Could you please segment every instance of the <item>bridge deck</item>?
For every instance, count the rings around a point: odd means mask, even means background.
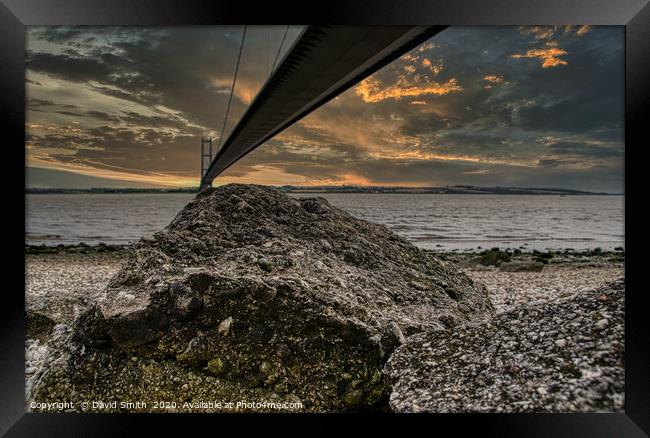
[[[359,27],[337,26],[308,26],[297,39],[293,46],[259,92],[219,150],[203,178],[202,186],[209,184],[215,177],[248,153],[350,87],[442,30],[446,26],[387,26]]]

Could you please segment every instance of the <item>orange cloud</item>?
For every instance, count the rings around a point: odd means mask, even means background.
[[[547,43],[545,48],[528,50],[525,54],[514,54],[510,56],[513,58],[539,58],[542,62],[542,68],[546,68],[555,67],[561,65],[568,65],[568,62],[557,57],[567,54],[566,50],[557,47],[557,43],[551,42],[553,43]]]
[[[234,94],[243,104],[250,104],[259,91],[262,85],[263,85],[262,80],[254,78],[238,77],[235,85]],[[232,78],[215,78],[211,81],[213,86],[221,90],[229,95],[232,84]]]
[[[492,88],[492,84],[500,84],[504,82],[504,79],[502,75],[492,74],[494,75],[488,75],[484,76],[483,81],[485,81],[489,83],[485,85],[484,86],[485,89],[489,89]]]
[[[535,160],[528,160],[502,159],[464,154],[440,153],[436,153],[418,150],[400,151],[383,149],[369,152],[369,156],[376,159],[403,160],[420,161],[429,161],[433,160],[457,162],[461,162],[506,165],[520,167],[535,167],[537,163]]]
[[[545,39],[549,40],[562,30],[564,34],[569,34],[574,31],[576,36],[581,36],[591,30],[591,26],[585,25],[578,26],[568,25],[560,26],[557,25],[553,26],[523,26],[518,28],[520,32],[525,35],[532,35],[535,39],[540,40]]]
[[[445,83],[438,83],[434,82],[423,85],[419,85],[407,86],[401,81],[396,84],[382,89],[380,82],[374,78],[370,77],[359,84],[355,89],[355,93],[362,98],[365,103],[376,103],[386,99],[400,99],[404,97],[415,97],[425,95],[445,95],[450,93],[463,91],[463,89],[458,83],[457,79],[453,78]]]
[[[525,34],[529,34],[538,39],[547,39],[553,36],[558,27],[556,26],[531,26],[527,27],[520,27],[521,33]]]
[[[488,82],[495,83],[501,83],[505,80],[504,79],[502,75],[493,74],[495,75],[488,75],[484,76],[483,80]]]
[[[417,61],[419,58],[419,56],[414,55],[410,53],[406,53],[400,57],[400,60],[405,61]]]
[[[423,66],[430,69],[434,75],[438,74],[442,71],[443,67],[442,63],[440,60],[437,64],[433,64],[428,58],[424,58],[422,62]]]

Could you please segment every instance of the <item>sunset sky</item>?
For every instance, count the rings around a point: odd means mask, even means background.
[[[624,147],[624,28],[618,27],[563,26],[559,27],[451,27],[344,93],[242,159],[215,181],[270,184],[319,185],[359,184],[366,185],[437,186],[456,184],[555,187],[622,192]],[[29,187],[87,187],[198,186],[200,136],[219,136],[243,28],[201,26],[168,28],[98,27],[33,27],[28,30],[26,147]],[[228,131],[250,102],[271,68],[286,27],[248,27]],[[284,50],[301,28],[290,27]]]

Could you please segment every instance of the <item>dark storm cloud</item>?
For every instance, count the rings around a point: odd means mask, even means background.
[[[220,78],[225,79],[230,75],[234,63],[232,55],[238,41],[236,37],[224,38],[225,28],[187,28],[177,31],[155,29],[138,31],[133,35],[120,28],[114,29],[115,34],[111,35],[110,29],[89,28],[86,33],[97,37],[84,39],[90,42],[83,52],[72,52],[54,53],[30,51],[27,64],[29,71],[46,74],[60,79],[87,84],[97,92],[121,99],[148,104],[160,104],[189,115],[191,120],[204,125],[216,125],[216,114],[222,113],[226,97],[213,82]],[[61,44],[72,44],[81,33],[62,31],[45,32],[49,41],[55,41]],[[242,32],[236,28],[229,30],[235,34]],[[98,41],[102,44],[94,45],[92,41]]]
[[[241,160],[224,177],[254,181],[262,175],[275,175],[277,182],[405,184],[563,185],[619,191],[622,186],[623,134],[623,29],[611,27],[451,27],[372,76]],[[143,28],[49,28],[30,28],[28,43],[28,130],[31,155],[41,160],[148,175],[171,175],[194,179],[198,173],[199,138],[206,133],[216,136],[220,129],[242,31],[241,27]],[[250,28],[227,131],[244,111],[271,66],[276,49],[264,37],[271,32],[280,37],[284,28],[270,30]]]
[[[78,107],[76,105],[66,104],[61,105],[48,100],[33,98],[28,100],[28,109],[31,111],[47,111],[54,107],[70,109],[74,109]]]
[[[605,147],[577,142],[560,142],[549,145],[548,147],[554,154],[563,155],[576,155],[586,157],[622,157],[623,153],[622,149],[619,147]]]
[[[445,105],[449,115],[465,122],[477,121],[488,129],[501,122],[506,127],[537,131],[550,131],[580,133],[592,130],[616,129],[620,133],[623,111],[623,92],[622,31],[616,28],[595,28],[584,35],[557,33],[557,42],[567,53],[563,58],[568,64],[542,69],[537,61],[515,59],[512,55],[530,48],[540,47],[540,43],[526,35],[513,34],[513,28],[499,28],[451,28],[433,39],[436,45],[432,52],[445,61],[442,74],[457,78],[464,91],[456,95],[444,96],[450,103],[436,97],[435,103]],[[410,121],[410,132],[417,132],[418,123],[423,130],[431,129],[426,118],[421,117]],[[502,78],[503,83],[491,83],[483,79],[490,75],[497,75]]]
[[[32,53],[28,53],[27,68],[34,72],[44,73],[66,79],[66,80],[83,82],[85,81],[106,79],[112,70],[98,60],[92,59],[72,57],[66,54]]]

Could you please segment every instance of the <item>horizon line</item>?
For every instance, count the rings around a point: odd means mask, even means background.
[[[572,188],[549,187],[539,186],[513,186],[503,185],[483,186],[464,184],[459,184],[439,186],[415,186],[393,185],[367,185],[359,184],[349,185],[345,184],[341,185],[305,185],[283,184],[279,185],[275,184],[254,184],[257,185],[278,188],[323,190],[332,189],[338,190],[343,189],[390,189],[413,190],[450,189],[472,189],[483,190],[487,189],[524,190],[534,191],[533,190],[567,192],[576,192],[596,194],[624,195],[624,192],[600,190],[591,190]],[[30,187],[25,187],[25,191],[118,191],[122,190],[129,191],[198,191],[200,186],[161,187],[74,187],[70,188],[60,187],[44,187],[40,186]],[[242,183],[227,183],[214,186],[216,187],[231,184],[244,184]]]

